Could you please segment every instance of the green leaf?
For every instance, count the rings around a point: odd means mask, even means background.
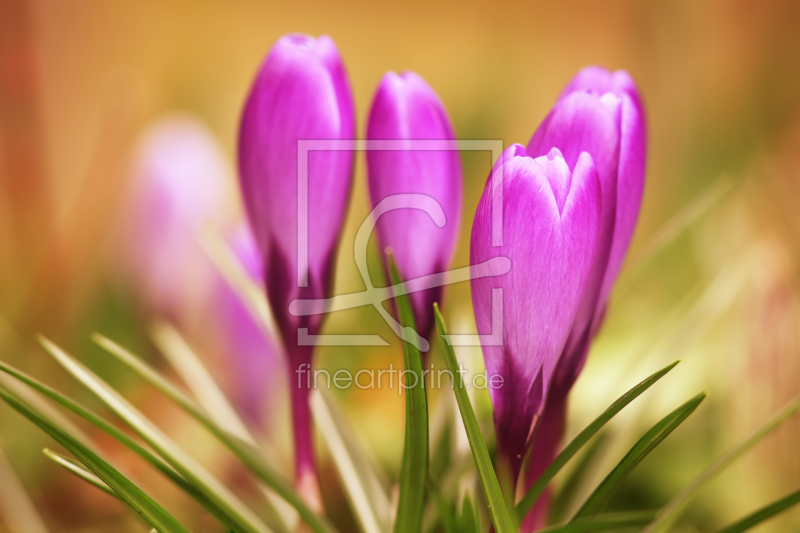
[[[94,474],[76,462],[60,454],[49,449],[45,448],[42,453],[50,459],[75,475],[99,489],[118,499],[119,495],[115,492],[104,482]]]
[[[192,392],[202,408],[214,422],[227,432],[253,446],[257,446],[256,440],[233,406],[199,358],[195,351],[176,329],[166,322],[156,321],[150,327],[150,337],[163,356],[167,359]],[[267,510],[280,520],[276,525],[280,530],[293,531],[297,528],[298,518],[297,511],[265,484],[257,479],[256,486],[265,498]],[[274,463],[270,462],[268,455],[262,454],[265,459],[274,467]]]
[[[433,479],[429,477],[427,486],[428,492],[431,496],[440,520],[444,533],[457,533],[456,517],[452,507],[443,495]]]
[[[445,340],[444,345],[444,357],[448,368],[453,376],[453,388],[470,445],[480,480],[489,510],[491,519],[497,533],[513,533],[516,529],[506,506],[486,445],[484,441],[467,392],[464,386],[457,359],[452,346]],[[446,339],[447,329],[437,304],[434,304],[434,312],[439,333]]]
[[[97,376],[47,339],[40,337],[40,342],[47,352],[67,371],[100,399],[123,420],[165,460],[190,483],[194,486],[236,523],[238,533],[261,533],[270,531],[267,525],[238,499],[235,495],[198,462],[187,454],[148,419],[112,388]]]
[[[539,531],[539,533],[590,533],[606,531],[616,531],[629,528],[641,527],[649,523],[656,514],[655,510],[612,513],[601,514],[591,518],[584,518],[576,520],[568,524],[559,526],[552,526]]]
[[[606,441],[608,433],[600,433],[591,443],[586,445],[585,450],[578,463],[572,470],[564,481],[562,485],[554,494],[550,511],[550,520],[554,523],[558,523],[566,519],[573,503],[576,499],[580,488],[584,483],[590,469],[593,465],[598,453]]]
[[[150,338],[159,351],[169,362],[196,397],[200,407],[218,424],[226,431],[249,443],[255,445],[255,440],[245,424],[190,345],[176,329],[166,322],[156,321],[150,327]],[[102,341],[102,336],[97,336]]]
[[[455,437],[455,419],[457,404],[454,397],[441,397],[429,414],[430,454],[429,487],[431,482],[441,482],[444,475],[449,470],[454,459]]]
[[[465,494],[461,503],[461,508],[457,518],[458,529],[460,533],[480,533],[480,518],[478,514],[478,510],[474,503],[472,491],[470,491]]]
[[[701,392],[663,418],[648,431],[630,450],[594,491],[589,497],[577,514],[575,518],[593,517],[604,509],[616,491],[639,463],[654,449],[676,428],[691,415],[708,394],[705,392]]]
[[[425,504],[425,487],[428,476],[429,458],[429,437],[427,399],[420,351],[406,335],[416,331],[415,321],[407,294],[401,294],[396,297],[397,309],[403,333],[404,382],[406,414],[405,418],[404,447],[400,478],[399,501],[394,529],[395,533],[418,533],[422,527],[422,521]],[[391,253],[387,253],[387,261],[393,285],[400,285],[401,282],[397,268]]]
[[[659,380],[677,365],[681,361],[675,361],[666,367],[653,374],[631,389],[618,399],[571,441],[534,483],[515,507],[514,511],[517,522],[521,523],[525,516],[531,509],[550,482],[569,460],[611,419],[625,407]]]
[[[720,530],[718,533],[741,533],[769,519],[774,517],[797,504],[800,503],[800,490],[798,490],[766,506],[734,523]]]
[[[667,531],[677,520],[691,498],[696,492],[759,441],[789,418],[800,410],[800,396],[793,400],[755,432],[712,464],[691,483],[673,498],[658,514],[656,518],[642,533],[662,533]]]
[[[390,530],[391,512],[391,504],[383,486],[365,451],[361,449],[355,437],[346,424],[343,415],[337,409],[335,403],[325,389],[319,389],[312,392],[311,399],[311,406],[315,422],[321,435],[325,435],[325,443],[331,454],[332,460],[342,481],[347,496],[362,530],[369,532],[382,532]]]
[[[76,457],[93,473],[108,486],[114,490],[120,499],[125,502],[161,533],[189,533],[186,529],[170,514],[156,502],[118,471],[83,444],[32,407],[19,400],[4,389],[0,387],[0,397],[16,410],[47,433]]]
[[[260,455],[261,451],[222,428],[199,406],[190,398],[151,367],[119,345],[99,334],[94,334],[93,339],[111,354],[168,397],[195,419],[232,451],[254,474],[297,510],[302,520],[316,533],[331,533],[336,530],[325,518],[320,516],[310,509],[287,480],[272,468]]]
[[[124,433],[108,421],[34,378],[0,361],[0,369],[61,405],[95,426],[141,457],[153,466],[218,519],[224,525],[229,528],[234,528],[235,524],[219,508],[159,457]],[[71,433],[70,429],[61,427]]]

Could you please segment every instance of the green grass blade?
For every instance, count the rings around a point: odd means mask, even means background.
[[[436,483],[440,482],[445,474],[450,468],[453,462],[457,436],[455,432],[456,428],[455,419],[457,404],[454,397],[443,397],[431,411],[429,418],[430,444],[430,454],[429,487],[432,482]]]
[[[162,354],[169,362],[193,394],[200,406],[216,424],[229,433],[251,445],[257,446],[256,440],[225,394],[202,362],[196,352],[177,330],[167,322],[155,321],[150,328],[150,338]],[[264,497],[268,510],[280,521],[276,525],[280,530],[293,531],[297,528],[298,513],[262,481],[257,480],[256,485]],[[264,455],[267,461],[270,456]]]
[[[441,528],[444,533],[458,533],[456,522],[456,517],[453,509],[448,501],[442,494],[435,482],[429,477],[427,486],[428,492],[431,496],[439,519],[441,522]]]
[[[734,523],[720,530],[718,533],[741,533],[769,519],[774,517],[797,504],[800,503],[800,489],[766,506]]]
[[[47,448],[42,450],[45,456],[83,480],[114,497],[119,499],[119,495],[115,492],[101,479],[78,463],[62,455]]]
[[[82,428],[77,425],[73,420],[59,409],[29,387],[12,376],[5,374],[2,361],[0,361],[0,385],[0,386],[21,400],[34,408],[70,434],[74,437],[83,442],[93,451],[105,459],[104,453],[95,444]]]
[[[198,462],[192,458],[110,386],[50,341],[41,336],[40,341],[47,352],[69,373],[93,393],[118,416],[124,421],[167,462],[237,524],[236,533],[264,533],[270,531],[267,525],[238,499],[235,495]]]
[[[768,434],[800,410],[800,397],[793,400],[782,409],[761,427],[734,448],[730,450],[711,465],[692,482],[672,499],[658,514],[656,518],[642,533],[662,533],[667,531],[677,520],[693,495],[708,482]]]
[[[473,491],[469,491],[463,495],[463,499],[460,507],[460,511],[456,519],[458,526],[459,533],[480,533],[480,518],[477,507],[475,505],[473,499],[474,493]]]
[[[170,514],[156,502],[129,480],[86,446],[33,408],[16,398],[5,390],[0,387],[0,395],[9,405],[47,433],[76,457],[93,473],[116,492],[119,498],[130,506],[161,533],[189,533],[186,529]]]
[[[569,511],[576,500],[578,492],[583,485],[591,468],[594,464],[598,454],[605,443],[608,435],[607,433],[600,433],[591,443],[586,445],[586,448],[579,460],[578,463],[569,474],[561,486],[555,493],[550,508],[550,520],[555,523],[559,523],[566,519],[570,515]]]
[[[163,355],[196,398],[199,405],[210,417],[226,431],[249,443],[256,445],[255,440],[244,421],[240,418],[235,409],[209,372],[201,362],[194,350],[178,331],[167,322],[156,321],[150,325],[150,338],[159,351]]]
[[[553,526],[540,530],[539,533],[590,533],[606,531],[617,531],[625,529],[645,526],[653,519],[657,511],[653,510],[611,513],[601,514],[589,519],[579,519],[565,525]]]
[[[456,356],[452,346],[444,342],[444,355],[447,366],[453,376],[453,388],[467,435],[480,480],[489,510],[491,519],[497,533],[513,533],[516,529],[507,508],[486,446],[460,373]],[[434,310],[437,325],[440,335],[447,335],[446,325],[437,305],[435,303]]]
[[[359,445],[340,412],[338,412],[333,398],[323,389],[313,390],[311,397],[311,407],[315,423],[320,434],[324,436],[325,443],[331,455],[332,461],[339,475],[347,497],[362,531],[369,533],[381,533],[390,531],[391,511],[391,503],[380,480],[364,450]]]
[[[108,421],[43,383],[7,364],[0,362],[0,370],[19,380],[72,412],[106,433],[149,463],[218,519],[225,526],[230,529],[235,528],[235,523],[212,502],[174,470],[169,464],[133,439]],[[52,420],[48,414],[42,413]],[[57,421],[53,421],[58,425],[61,425]],[[72,433],[68,428],[67,432]]]
[[[179,406],[202,425],[230,450],[261,480],[298,511],[299,516],[311,529],[314,533],[331,533],[336,530],[325,518],[318,515],[308,507],[289,482],[266,462],[255,447],[223,429],[194,401],[150,366],[119,345],[99,334],[94,334],[94,341],[149,383],[155,387]]]
[[[613,495],[637,465],[675,429],[689,417],[706,397],[707,392],[701,392],[663,418],[656,424],[636,443],[589,497],[574,518],[582,518],[595,516],[605,508]]]
[[[429,458],[429,438],[427,398],[422,369],[422,361],[419,349],[406,339],[406,329],[416,330],[415,322],[408,296],[404,294],[395,298],[400,322],[403,329],[403,342],[405,406],[406,408],[403,457],[401,467],[399,501],[394,529],[395,533],[418,533],[422,527],[422,521],[425,504],[425,489],[428,476]],[[387,253],[387,261],[393,285],[402,283],[391,253]]]
[[[601,428],[625,407],[675,367],[681,361],[675,361],[647,378],[635,386],[618,399],[571,441],[534,483],[515,507],[514,511],[517,522],[520,523],[536,502],[550,482],[563,467]]]
[[[0,370],[12,376],[71,411],[77,415],[103,431],[148,461],[160,470],[164,469],[176,475],[174,470],[160,458],[142,446],[118,428],[98,415],[50,387],[10,365],[0,362]]]

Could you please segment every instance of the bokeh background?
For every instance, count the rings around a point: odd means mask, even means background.
[[[335,40],[346,64],[355,96],[360,137],[375,87],[386,70],[414,70],[426,79],[445,103],[459,138],[526,143],[566,82],[584,65],[629,70],[644,94],[649,128],[648,178],[639,226],[603,330],[572,396],[568,434],[572,435],[634,382],[676,358],[683,364],[612,424],[586,486],[589,490],[648,426],[700,389],[711,393],[701,409],[639,467],[612,505],[620,509],[661,506],[715,458],[750,433],[800,391],[800,217],[795,203],[800,194],[800,4],[790,0],[551,2],[292,2],[141,0],[137,2],[0,0],[0,357],[91,404],[93,400],[66,377],[36,344],[36,333],[46,334],[93,368],[235,488],[253,491],[235,463],[213,440],[160,396],[114,363],[88,337],[96,330],[116,340],[175,376],[148,336],[155,318],[173,322],[234,398],[239,391],[242,362],[227,350],[210,288],[202,251],[181,276],[192,278],[190,310],[182,319],[152,311],[143,288],[126,275],[135,243],[122,230],[147,137],[166,120],[191,121],[215,147],[221,184],[213,217],[224,231],[242,218],[234,165],[239,115],[253,76],[270,46],[284,33],[328,34]],[[145,531],[145,527],[119,504],[45,460],[40,449],[55,444],[5,405],[0,406],[0,531],[33,531],[28,500],[51,532]],[[789,421],[701,493],[687,513],[682,531],[710,531],[800,486],[800,421]],[[357,435],[391,481],[397,475],[402,447],[403,403],[396,390],[334,391]],[[318,352],[318,366],[331,370],[401,366],[399,344],[373,310],[357,309],[330,316],[325,329],[331,333],[379,333],[393,344],[388,348],[324,348]],[[282,457],[291,457],[286,420],[285,378],[279,355],[267,349],[256,373],[266,383],[256,424]],[[356,229],[369,212],[362,153],[358,155],[350,210],[337,264],[336,289],[338,293],[363,290],[350,249]],[[181,518],[202,531],[215,529],[195,519],[196,509],[139,462],[99,436],[101,447]],[[489,153],[465,153],[462,233],[453,265],[468,265],[470,223],[491,164]],[[354,523],[321,441],[324,498],[330,513],[346,532]],[[449,287],[444,309],[452,328],[468,333],[473,327],[468,285]],[[757,531],[800,531],[800,511],[794,510]],[[370,255],[375,280],[382,278],[375,246]],[[477,395],[483,417],[490,417],[488,397]],[[480,365],[476,352],[459,355]],[[439,391],[431,391],[432,404],[443,401]]]

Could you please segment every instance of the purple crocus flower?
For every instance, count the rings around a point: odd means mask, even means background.
[[[197,238],[206,223],[221,220],[226,181],[229,177],[230,170],[218,142],[203,123],[188,115],[173,115],[159,120],[147,129],[139,145],[134,161],[131,188],[124,211],[120,267],[128,280],[136,288],[139,298],[147,311],[169,319],[185,329],[198,320],[198,310],[207,308],[210,286],[214,276],[213,269],[197,243]]]
[[[484,344],[483,350],[488,377],[502,376],[502,386],[490,389],[493,404],[499,456],[512,477],[516,481],[527,444],[543,407],[558,360],[562,353],[589,279],[596,249],[600,216],[600,190],[597,171],[590,155],[584,153],[570,166],[556,147],[540,158],[529,157],[523,146],[511,145],[504,153],[490,176],[476,212],[471,235],[471,264],[476,265],[496,256],[505,256],[511,260],[511,270],[502,276],[476,278],[471,281],[473,304],[479,334],[490,334],[493,327],[493,289],[502,288],[503,345]],[[503,202],[503,246],[494,247],[492,241],[492,208],[495,197],[501,193]]]
[[[603,199],[598,249],[591,277],[556,376],[559,386],[571,387],[583,366],[592,336],[601,323],[609,293],[618,274],[633,233],[641,202],[644,178],[645,150],[644,125],[639,98],[626,73],[612,74],[593,66],[577,75],[533,136],[527,150],[534,155],[543,155],[555,146],[561,150],[568,164],[573,164],[582,152],[590,153],[597,166]]]
[[[402,150],[367,150],[368,180],[373,207],[391,195],[407,193],[423,194],[436,200],[442,208],[446,221],[443,227],[438,227],[427,212],[417,209],[400,209],[383,214],[377,222],[378,238],[382,248],[389,247],[393,249],[400,275],[405,280],[442,272],[446,269],[452,257],[458,235],[461,207],[461,168],[454,142],[448,150],[439,151],[425,150],[418,141],[454,139],[453,129],[443,105],[435,93],[421,77],[411,72],[400,74],[389,72],[382,79],[372,104],[367,127],[368,143],[383,140],[406,140]],[[442,286],[412,293],[410,297],[420,334],[424,337],[430,335],[434,322],[432,303],[441,301]]]
[[[223,349],[227,360],[232,368],[233,380],[236,385],[234,397],[238,409],[248,421],[258,427],[263,427],[267,400],[267,391],[273,390],[274,370],[280,363],[276,359],[279,353],[273,341],[256,321],[239,296],[227,281],[220,277],[217,296],[216,308]],[[246,223],[240,223],[227,235],[228,242],[243,268],[257,284],[263,284],[263,270],[262,258],[251,231]]]
[[[610,292],[618,275],[634,231],[640,208],[644,184],[646,149],[646,130],[641,98],[631,77],[625,71],[609,72],[599,67],[589,67],[579,72],[563,91],[553,109],[533,136],[528,146],[529,153],[540,155],[557,145],[569,163],[588,151],[597,165],[603,200],[598,248],[590,279],[568,341],[556,371],[545,411],[535,438],[531,457],[526,474],[526,486],[532,484],[554,458],[564,429],[568,394],[584,365],[592,339],[602,322]],[[546,495],[531,512],[523,530],[530,531],[543,524],[548,508]]]
[[[562,91],[560,99],[573,92],[586,91],[593,91],[601,94],[608,93],[625,94],[631,98],[641,114],[643,110],[642,100],[636,85],[629,73],[623,70],[611,72],[601,66],[588,66],[578,72]]]
[[[266,293],[288,353],[296,456],[296,483],[309,502],[319,507],[307,383],[297,372],[311,363],[314,347],[298,343],[299,328],[306,328],[309,335],[317,334],[323,316],[295,317],[288,312],[289,303],[295,299],[323,298],[330,295],[335,254],[351,186],[353,151],[347,148],[310,151],[302,166],[298,166],[298,140],[334,141],[354,139],[354,106],[347,76],[335,44],[327,35],[317,39],[303,35],[287,35],[278,40],[261,67],[248,98],[240,126],[239,155],[240,183],[246,211],[264,261]],[[301,169],[307,169],[307,210],[298,210]],[[298,250],[300,220],[307,227],[308,249]],[[299,257],[307,252],[307,268],[298,275]]]

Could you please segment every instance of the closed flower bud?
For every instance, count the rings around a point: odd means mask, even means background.
[[[335,254],[350,193],[354,153],[351,149],[310,150],[300,166],[299,140],[345,141],[354,139],[354,107],[348,79],[337,48],[327,35],[316,39],[303,35],[287,35],[277,42],[262,65],[249,95],[240,126],[239,153],[240,185],[249,221],[263,258],[266,293],[287,350],[296,456],[296,484],[307,501],[317,508],[321,508],[314,463],[308,388],[299,371],[311,364],[313,346],[303,345],[298,341],[299,329],[306,328],[309,335],[317,334],[321,324],[322,315],[297,317],[288,312],[290,302],[299,298],[324,298],[331,294]],[[307,169],[306,198],[299,201],[301,169]],[[307,248],[298,249],[299,230],[307,227]]]
[[[367,130],[368,143],[387,140],[408,142],[399,144],[401,149],[369,149],[367,153],[369,190],[373,207],[391,195],[413,193],[422,194],[434,199],[442,208],[446,219],[443,227],[438,227],[427,213],[419,209],[399,209],[383,214],[377,222],[377,233],[381,248],[391,247],[402,279],[408,280],[445,271],[452,257],[457,240],[460,221],[462,179],[460,162],[454,139],[453,130],[444,107],[435,93],[422,78],[411,72],[400,74],[389,72],[383,78],[372,103]],[[409,294],[420,333],[424,338],[429,335],[433,326],[433,302],[441,302],[442,286]],[[426,150],[414,141],[452,140],[448,150]]]
[[[551,391],[537,431],[525,477],[525,485],[530,486],[556,456],[565,425],[568,393],[584,366],[591,342],[604,317],[609,295],[618,275],[634,231],[642,199],[645,173],[646,145],[646,129],[641,97],[631,77],[624,71],[611,72],[599,67],[588,67],[579,72],[563,91],[553,109],[531,139],[528,148],[533,154],[539,155],[558,145],[568,162],[577,159],[582,152],[588,152],[597,164],[603,198],[599,242],[591,277],[568,341],[556,371]],[[548,490],[531,511],[522,526],[522,532],[533,531],[546,525],[550,495]]]
[[[598,247],[591,277],[556,377],[556,387],[569,390],[582,369],[590,343],[603,318],[609,294],[617,277],[635,228],[643,192],[645,161],[645,130],[639,95],[629,76],[625,72],[610,73],[597,67],[590,67],[581,71],[562,94],[552,110],[537,130],[528,145],[528,152],[536,156],[545,155],[553,146],[560,149],[569,165],[573,165],[583,151],[589,153],[597,166],[603,200]]]
[[[239,165],[241,190],[249,221],[265,263],[267,294],[285,341],[290,346],[295,345],[299,325],[317,331],[321,317],[311,317],[309,325],[288,313],[288,303],[297,298],[322,298],[330,294],[334,259],[351,187],[353,160],[353,150],[308,151],[308,212],[298,212],[298,140],[351,140],[354,136],[354,108],[349,83],[336,47],[329,37],[314,38],[302,35],[287,35],[277,42],[262,65],[248,98],[241,122],[239,145]],[[298,278],[298,222],[301,216],[308,222],[308,271]]]
[[[595,254],[600,218],[600,190],[597,173],[591,156],[583,154],[570,166],[557,148],[538,158],[529,157],[521,145],[513,145],[506,150],[492,172],[478,206],[471,234],[471,264],[476,265],[496,256],[507,256],[511,262],[511,271],[501,276],[476,278],[471,282],[474,311],[479,334],[492,333],[494,312],[493,289],[502,289],[502,345],[483,345],[487,376],[502,375],[502,387],[489,388],[493,404],[499,456],[507,465],[515,481],[533,428],[542,410],[555,369],[563,350],[589,279]],[[492,241],[492,207],[497,194],[502,194],[503,246],[494,247]]]

